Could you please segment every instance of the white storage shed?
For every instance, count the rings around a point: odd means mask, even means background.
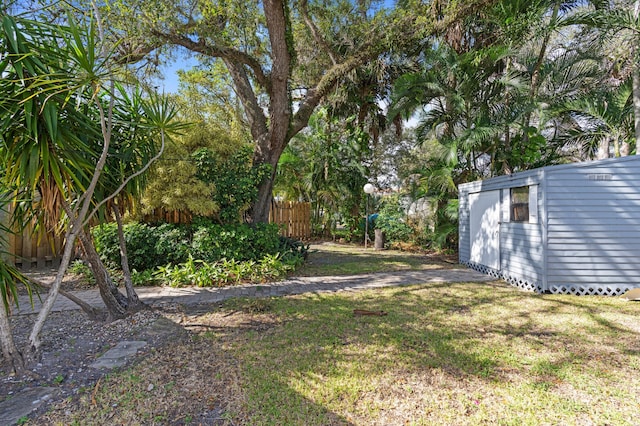
[[[459,185],[459,262],[476,270],[501,278],[518,287],[543,293],[566,293],[582,295],[619,295],[631,288],[640,287],[640,156],[627,157],[546,167]]]

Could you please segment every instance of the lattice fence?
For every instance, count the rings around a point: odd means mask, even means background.
[[[554,294],[590,295],[595,296],[618,296],[635,287],[633,284],[621,285],[608,284],[596,285],[583,285],[575,283],[568,283],[557,285],[551,285],[547,292]],[[543,293],[542,285],[538,283],[528,281],[522,278],[511,276],[506,273],[478,264],[469,261],[462,263],[471,268],[482,273],[504,280],[513,286],[529,291],[533,291],[539,293]]]

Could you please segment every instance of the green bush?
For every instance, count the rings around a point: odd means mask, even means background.
[[[164,271],[161,275],[170,282],[180,284],[191,283],[204,286],[208,281],[219,282],[247,280],[251,273],[259,273],[252,278],[259,281],[266,276],[280,276],[281,272],[274,275],[274,270],[283,270],[281,264],[296,266],[302,263],[307,254],[309,247],[298,241],[279,236],[277,224],[237,225],[220,225],[204,218],[198,218],[190,225],[179,225],[169,224],[151,225],[133,222],[124,226],[125,239],[131,269],[137,271],[136,276],[140,282],[149,277],[143,272],[155,270],[159,267]],[[120,254],[116,224],[105,224],[94,228],[92,232],[97,249],[103,260],[110,268],[120,268]],[[271,267],[263,267],[264,262],[272,262]],[[278,263],[272,260],[277,257]]]
[[[225,224],[234,224],[238,223],[253,201],[257,198],[258,186],[271,172],[271,166],[266,164],[256,167],[252,166],[253,147],[249,146],[244,146],[225,158],[221,158],[217,153],[210,149],[202,148],[191,154],[197,168],[197,178],[205,183],[213,185],[216,189],[213,195],[213,200],[219,207],[217,214],[218,219]]]
[[[80,276],[89,283],[95,283],[95,279],[92,271],[89,266],[88,266],[81,260],[75,260],[69,265],[68,272],[75,275]]]
[[[246,224],[236,225],[221,225],[210,223],[200,223],[194,229],[193,237],[191,245],[191,253],[196,258],[208,262],[214,262],[226,258],[240,261],[261,259],[264,255],[278,253],[280,245],[280,239],[277,225],[271,224],[258,224],[251,226]]]
[[[149,270],[168,263],[176,263],[185,261],[189,252],[189,240],[187,230],[178,225],[164,224],[157,226],[153,226],[141,223],[133,222],[124,226],[124,232],[130,268],[139,271]],[[120,268],[120,251],[116,223],[98,225],[92,229],[96,249],[107,266],[113,268]]]
[[[188,226],[164,223],[155,227],[155,237],[157,238],[154,246],[157,259],[155,263],[154,267],[170,263],[177,263],[184,262],[188,257],[191,252],[190,246],[191,242],[190,230]]]
[[[298,240],[291,238],[281,236],[279,246],[278,253],[282,255],[285,260],[291,259],[292,260],[301,262],[307,259],[310,245],[306,245],[302,242]]]
[[[386,241],[391,242],[407,242],[412,240],[414,236],[414,231],[406,222],[406,216],[402,207],[397,197],[390,197],[382,203],[380,211],[375,221],[375,228],[381,230],[385,233]]]

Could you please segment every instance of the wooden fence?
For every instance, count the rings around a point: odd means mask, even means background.
[[[33,227],[29,227],[19,234],[9,234],[1,236],[5,242],[2,248],[5,253],[6,260],[26,271],[33,269],[54,268],[59,265],[62,246],[62,237],[33,233]],[[302,202],[273,202],[270,211],[270,223],[277,223],[280,227],[280,234],[287,237],[301,239],[307,239],[311,237],[311,228],[310,203]],[[161,209],[155,209],[149,214],[143,216],[144,222],[191,223],[192,216],[189,212],[173,211],[165,211]],[[7,224],[7,218],[0,214],[0,220]]]
[[[279,202],[273,201],[270,209],[269,222],[278,224],[280,227],[280,234],[289,238],[307,239],[311,237],[311,207],[309,202]],[[176,211],[166,211],[162,209],[155,209],[151,212],[143,216],[143,221],[150,223],[156,222],[179,223],[190,223],[192,219],[192,215],[188,212]]]
[[[174,210],[175,211],[169,211],[159,208],[155,208],[150,213],[143,215],[142,221],[146,223],[153,223],[162,222],[178,224],[179,223],[191,223],[193,217],[190,212]]]
[[[281,235],[292,238],[303,239],[307,239],[311,237],[311,207],[309,202],[297,202],[273,201],[270,212],[269,222],[278,224],[281,228]]]
[[[23,270],[27,271],[32,269],[55,268],[59,265],[62,245],[62,238],[42,232],[36,233],[33,225],[27,227],[20,233],[6,233],[0,236],[0,240],[3,256],[6,261],[19,267]],[[0,221],[6,224],[9,221],[7,212],[0,212]]]

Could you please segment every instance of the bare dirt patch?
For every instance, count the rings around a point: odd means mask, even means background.
[[[6,400],[26,389],[45,386],[56,388],[51,403],[76,395],[94,387],[96,383],[108,370],[89,367],[99,356],[122,340],[142,340],[148,343],[130,362],[134,362],[169,345],[186,339],[189,335],[184,329],[163,316],[161,312],[148,309],[141,311],[127,318],[109,323],[90,321],[82,311],[68,311],[51,313],[41,334],[42,345],[39,355],[27,357],[27,373],[20,376],[11,376],[6,363],[0,364],[0,401]],[[11,319],[15,341],[19,348],[25,348],[36,314],[16,316]]]

